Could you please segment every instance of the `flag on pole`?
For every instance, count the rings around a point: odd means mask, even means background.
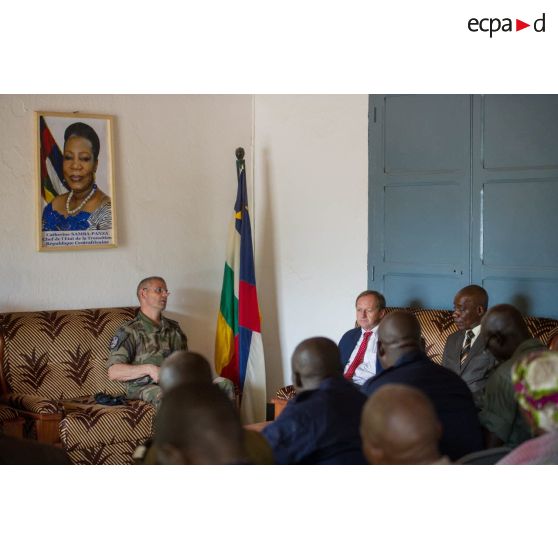
[[[261,322],[257,294],[251,228],[248,205],[244,156],[244,150],[240,148],[236,150],[238,186],[233,218],[230,227],[217,327],[215,349],[215,367],[218,374],[233,381],[240,395],[240,414],[243,424],[265,421],[266,397],[265,364],[261,332]]]
[[[48,203],[56,196],[65,193],[69,191],[63,183],[63,155],[52,134],[43,116],[40,116],[39,122],[40,144],[40,175],[42,195],[43,199]]]

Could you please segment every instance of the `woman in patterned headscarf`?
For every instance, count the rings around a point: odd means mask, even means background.
[[[533,429],[536,437],[520,445],[501,460],[498,464],[558,464],[558,352],[545,351],[531,354],[517,363],[512,370],[512,379],[516,395],[521,411]]]

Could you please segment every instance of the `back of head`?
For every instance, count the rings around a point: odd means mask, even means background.
[[[159,384],[164,393],[182,384],[211,384],[212,380],[212,375],[209,363],[203,356],[197,353],[186,351],[176,351],[164,360],[161,366],[159,374]]]
[[[393,366],[400,356],[409,352],[423,350],[420,325],[417,319],[413,314],[403,311],[394,311],[383,318],[378,331],[378,355],[384,369]]]
[[[361,420],[361,433],[364,453],[368,461],[373,464],[426,464],[435,462],[440,458],[438,443],[441,436],[441,427],[432,403],[422,391],[409,386],[397,384],[387,384],[375,391],[365,404]]]
[[[558,353],[553,351],[534,352],[517,362],[512,369],[512,380],[516,397],[521,408],[529,423],[539,432],[547,432],[558,431]]]
[[[491,308],[485,315],[482,321],[482,325],[487,341],[487,348],[498,360],[505,360],[511,357],[518,345],[523,341],[531,337],[527,326],[521,314],[517,308],[509,304],[500,304]]]
[[[321,381],[329,377],[342,377],[342,366],[339,351],[335,342],[329,339],[322,337],[313,337],[302,342],[296,347],[291,360],[293,383],[296,391],[300,392],[311,389],[316,389]]]
[[[246,458],[243,439],[244,434],[237,411],[225,394],[217,387],[211,384],[181,384],[167,393],[162,401],[161,407],[156,417],[155,442],[159,462],[163,464],[228,464],[244,462]]]

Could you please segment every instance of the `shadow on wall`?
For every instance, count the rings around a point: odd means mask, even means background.
[[[216,327],[219,307],[219,293],[205,290],[180,288],[172,290],[172,295],[184,313],[168,311],[164,312],[167,317],[179,322],[187,337],[189,350],[202,354],[210,363],[212,370],[214,370],[214,354]]]
[[[258,289],[262,319],[262,337],[264,346],[266,369],[267,400],[273,397],[278,389],[285,384],[282,367],[282,349],[279,331],[279,311],[277,299],[277,267],[274,238],[273,190],[271,186],[271,166],[268,149],[264,149],[262,153],[263,167],[263,176],[261,192],[264,196],[265,204],[262,209],[260,222],[262,226],[261,243],[258,247],[258,267],[260,272],[258,279]]]
[[[510,303],[516,307],[524,316],[531,316],[531,302],[529,297],[525,295],[521,294],[515,294],[512,298]]]

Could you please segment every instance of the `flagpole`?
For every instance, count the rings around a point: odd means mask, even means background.
[[[244,148],[240,147],[239,147],[235,150],[235,154],[237,159],[236,163],[237,171],[237,180],[240,176],[241,171],[245,168],[245,162],[244,158],[245,156],[245,152]]]

